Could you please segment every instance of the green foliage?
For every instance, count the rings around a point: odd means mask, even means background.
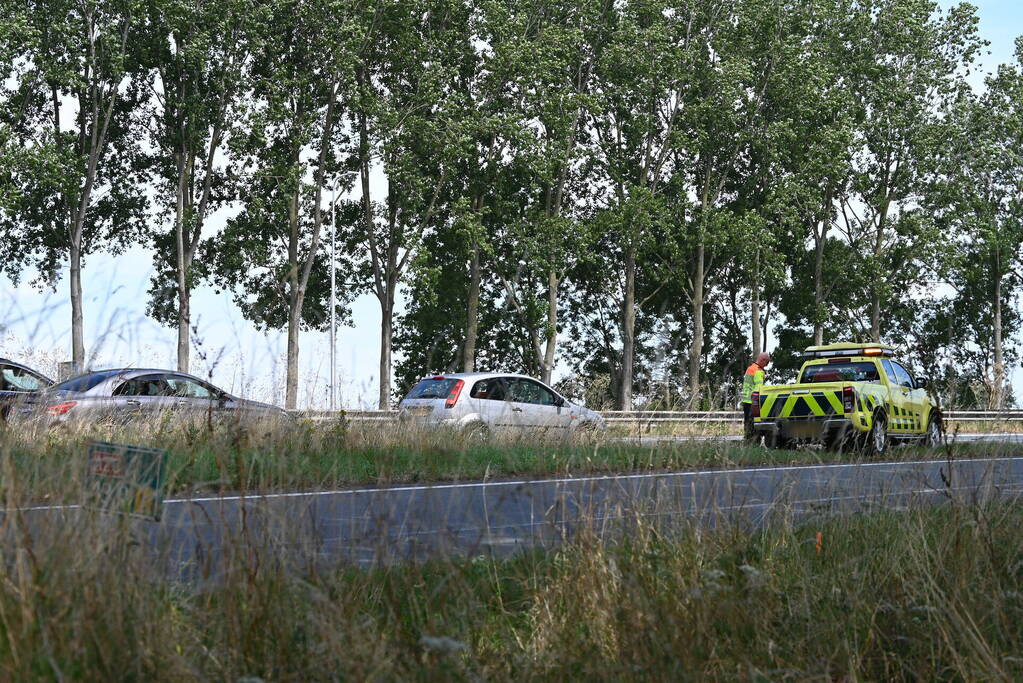
[[[777,378],[793,374],[797,349],[814,341],[878,339],[906,348],[920,368],[968,405],[1005,405],[1010,368],[1019,361],[1023,204],[1019,196],[1022,78],[1019,62],[1001,66],[975,94],[966,81],[980,50],[976,11],[966,4],[943,10],[930,0],[833,0],[796,4],[769,0],[562,0],[536,5],[500,0],[417,0],[413,2],[105,0],[73,5],[58,2],[5,2],[0,31],[0,258],[11,278],[34,266],[46,283],[96,250],[119,251],[142,239],[157,251],[149,314],[168,325],[178,319],[181,297],[202,280],[231,292],[243,315],[261,327],[323,328],[326,320],[328,195],[337,187],[342,320],[356,293],[371,292],[382,306],[381,406],[390,401],[392,361],[400,390],[419,375],[469,366],[549,375],[555,366],[601,381],[604,402],[728,406],[757,334],[777,350]],[[227,227],[216,236],[202,229],[209,214],[227,211]],[[288,353],[297,369],[297,330]]]

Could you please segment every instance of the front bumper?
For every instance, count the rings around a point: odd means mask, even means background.
[[[784,418],[765,420],[754,423],[754,432],[761,435],[779,437],[789,442],[822,443],[826,442],[833,443],[842,440],[855,433],[855,429],[852,423],[848,418],[822,417],[807,417],[805,418]]]

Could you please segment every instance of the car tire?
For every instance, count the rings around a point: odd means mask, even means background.
[[[943,426],[941,420],[932,416],[929,420],[925,434],[922,440],[924,446],[930,448],[935,448],[941,445],[943,441]]]
[[[767,437],[766,443],[770,448],[778,450],[786,450],[792,448],[792,442],[788,439],[784,438],[781,434],[776,432]]]
[[[880,457],[886,454],[888,450],[889,442],[887,431],[887,419],[884,413],[880,412],[874,414],[872,426],[866,437],[864,447],[865,454],[874,457]]]
[[[491,436],[489,427],[482,423],[472,423],[464,429],[462,434],[465,441],[468,445],[483,445],[489,443]]]

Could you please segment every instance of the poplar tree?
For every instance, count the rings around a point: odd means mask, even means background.
[[[261,49],[256,24],[267,19],[264,7],[247,0],[233,0],[211,3],[200,0],[155,0],[149,8],[147,64],[151,72],[152,92],[149,107],[154,133],[154,166],[158,181],[157,203],[170,220],[170,229],[154,231],[155,271],[150,289],[149,314],[159,322],[177,327],[177,369],[189,372],[191,317],[191,292],[200,276],[209,273],[205,263],[195,264],[208,217],[232,199],[227,187],[227,143],[241,123],[251,90],[249,80],[253,52]]]
[[[46,1],[23,4],[17,69],[8,80],[14,82],[6,96],[4,116],[10,144],[21,159],[9,178],[11,206],[0,218],[0,256],[7,274],[17,282],[27,265],[39,270],[38,283],[54,287],[66,263],[71,307],[71,349],[74,365],[81,370],[86,364],[82,270],[86,257],[99,251],[119,253],[144,236],[146,201],[140,143],[143,139],[140,114],[146,94],[140,74],[141,27],[146,7],[137,0],[87,0],[83,2]]]

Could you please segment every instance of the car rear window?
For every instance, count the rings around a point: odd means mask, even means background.
[[[848,362],[846,363],[832,363],[807,366],[804,370],[800,379],[800,383],[846,382],[879,382],[879,374],[874,362]]]
[[[121,371],[107,371],[87,374],[64,381],[51,387],[48,391],[59,392],[84,392],[93,388],[107,379],[115,375]]]
[[[428,378],[422,380],[414,386],[405,398],[408,399],[430,399],[447,398],[455,384],[459,380],[452,378]]]

